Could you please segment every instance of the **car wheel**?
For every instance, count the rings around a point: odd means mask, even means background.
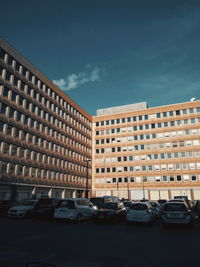
[[[81,222],[81,214],[78,214],[75,220],[75,223],[78,224]]]

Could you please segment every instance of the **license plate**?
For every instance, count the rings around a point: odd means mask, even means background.
[[[104,218],[104,215],[100,215],[99,218],[102,219]]]

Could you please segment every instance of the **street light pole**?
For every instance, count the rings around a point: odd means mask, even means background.
[[[145,195],[144,186],[144,176],[142,180],[143,193],[143,199],[145,199]]]
[[[117,189],[118,199],[119,197],[119,189],[118,180],[117,182]]]
[[[129,184],[127,180],[127,195],[129,201]]]
[[[87,163],[86,170],[86,187],[85,194],[85,198],[88,199],[88,163],[92,160],[88,159],[83,161]]]

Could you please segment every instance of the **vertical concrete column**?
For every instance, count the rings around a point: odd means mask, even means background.
[[[172,190],[168,189],[168,196],[170,200],[172,196],[171,195],[171,191]]]
[[[149,190],[148,188],[148,199],[151,200],[150,188]]]
[[[72,197],[75,198],[76,198],[77,194],[77,191],[75,189],[72,194]]]
[[[52,193],[53,189],[51,187],[48,193],[48,195],[51,199],[52,196]]]
[[[194,200],[194,193],[193,189],[190,189],[191,200]]]
[[[62,192],[61,196],[63,200],[66,196],[65,188]]]
[[[35,199],[36,199],[36,187],[33,187],[31,194],[32,192],[32,198]]]

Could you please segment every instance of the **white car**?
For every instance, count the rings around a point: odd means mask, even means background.
[[[59,202],[56,209],[55,208],[54,217],[56,219],[60,219],[73,221],[77,223],[79,223],[81,220],[94,218],[95,215],[97,211],[97,207],[92,204],[88,199],[76,198],[77,199],[70,198],[72,199],[64,199]]]
[[[161,218],[162,224],[163,226],[167,226],[169,224],[186,224],[192,226],[194,222],[192,213],[186,203],[182,202],[172,202],[170,201],[163,206],[161,213]]]
[[[151,203],[145,202],[135,202],[137,203],[132,203],[130,206],[126,216],[127,223],[140,222],[147,223],[151,223],[156,220],[156,216],[155,212],[150,204]]]
[[[19,204],[16,206],[11,207],[8,211],[8,217],[25,217],[32,216],[33,214],[34,209],[35,205],[37,202],[37,200],[26,200],[28,201],[23,201]]]

